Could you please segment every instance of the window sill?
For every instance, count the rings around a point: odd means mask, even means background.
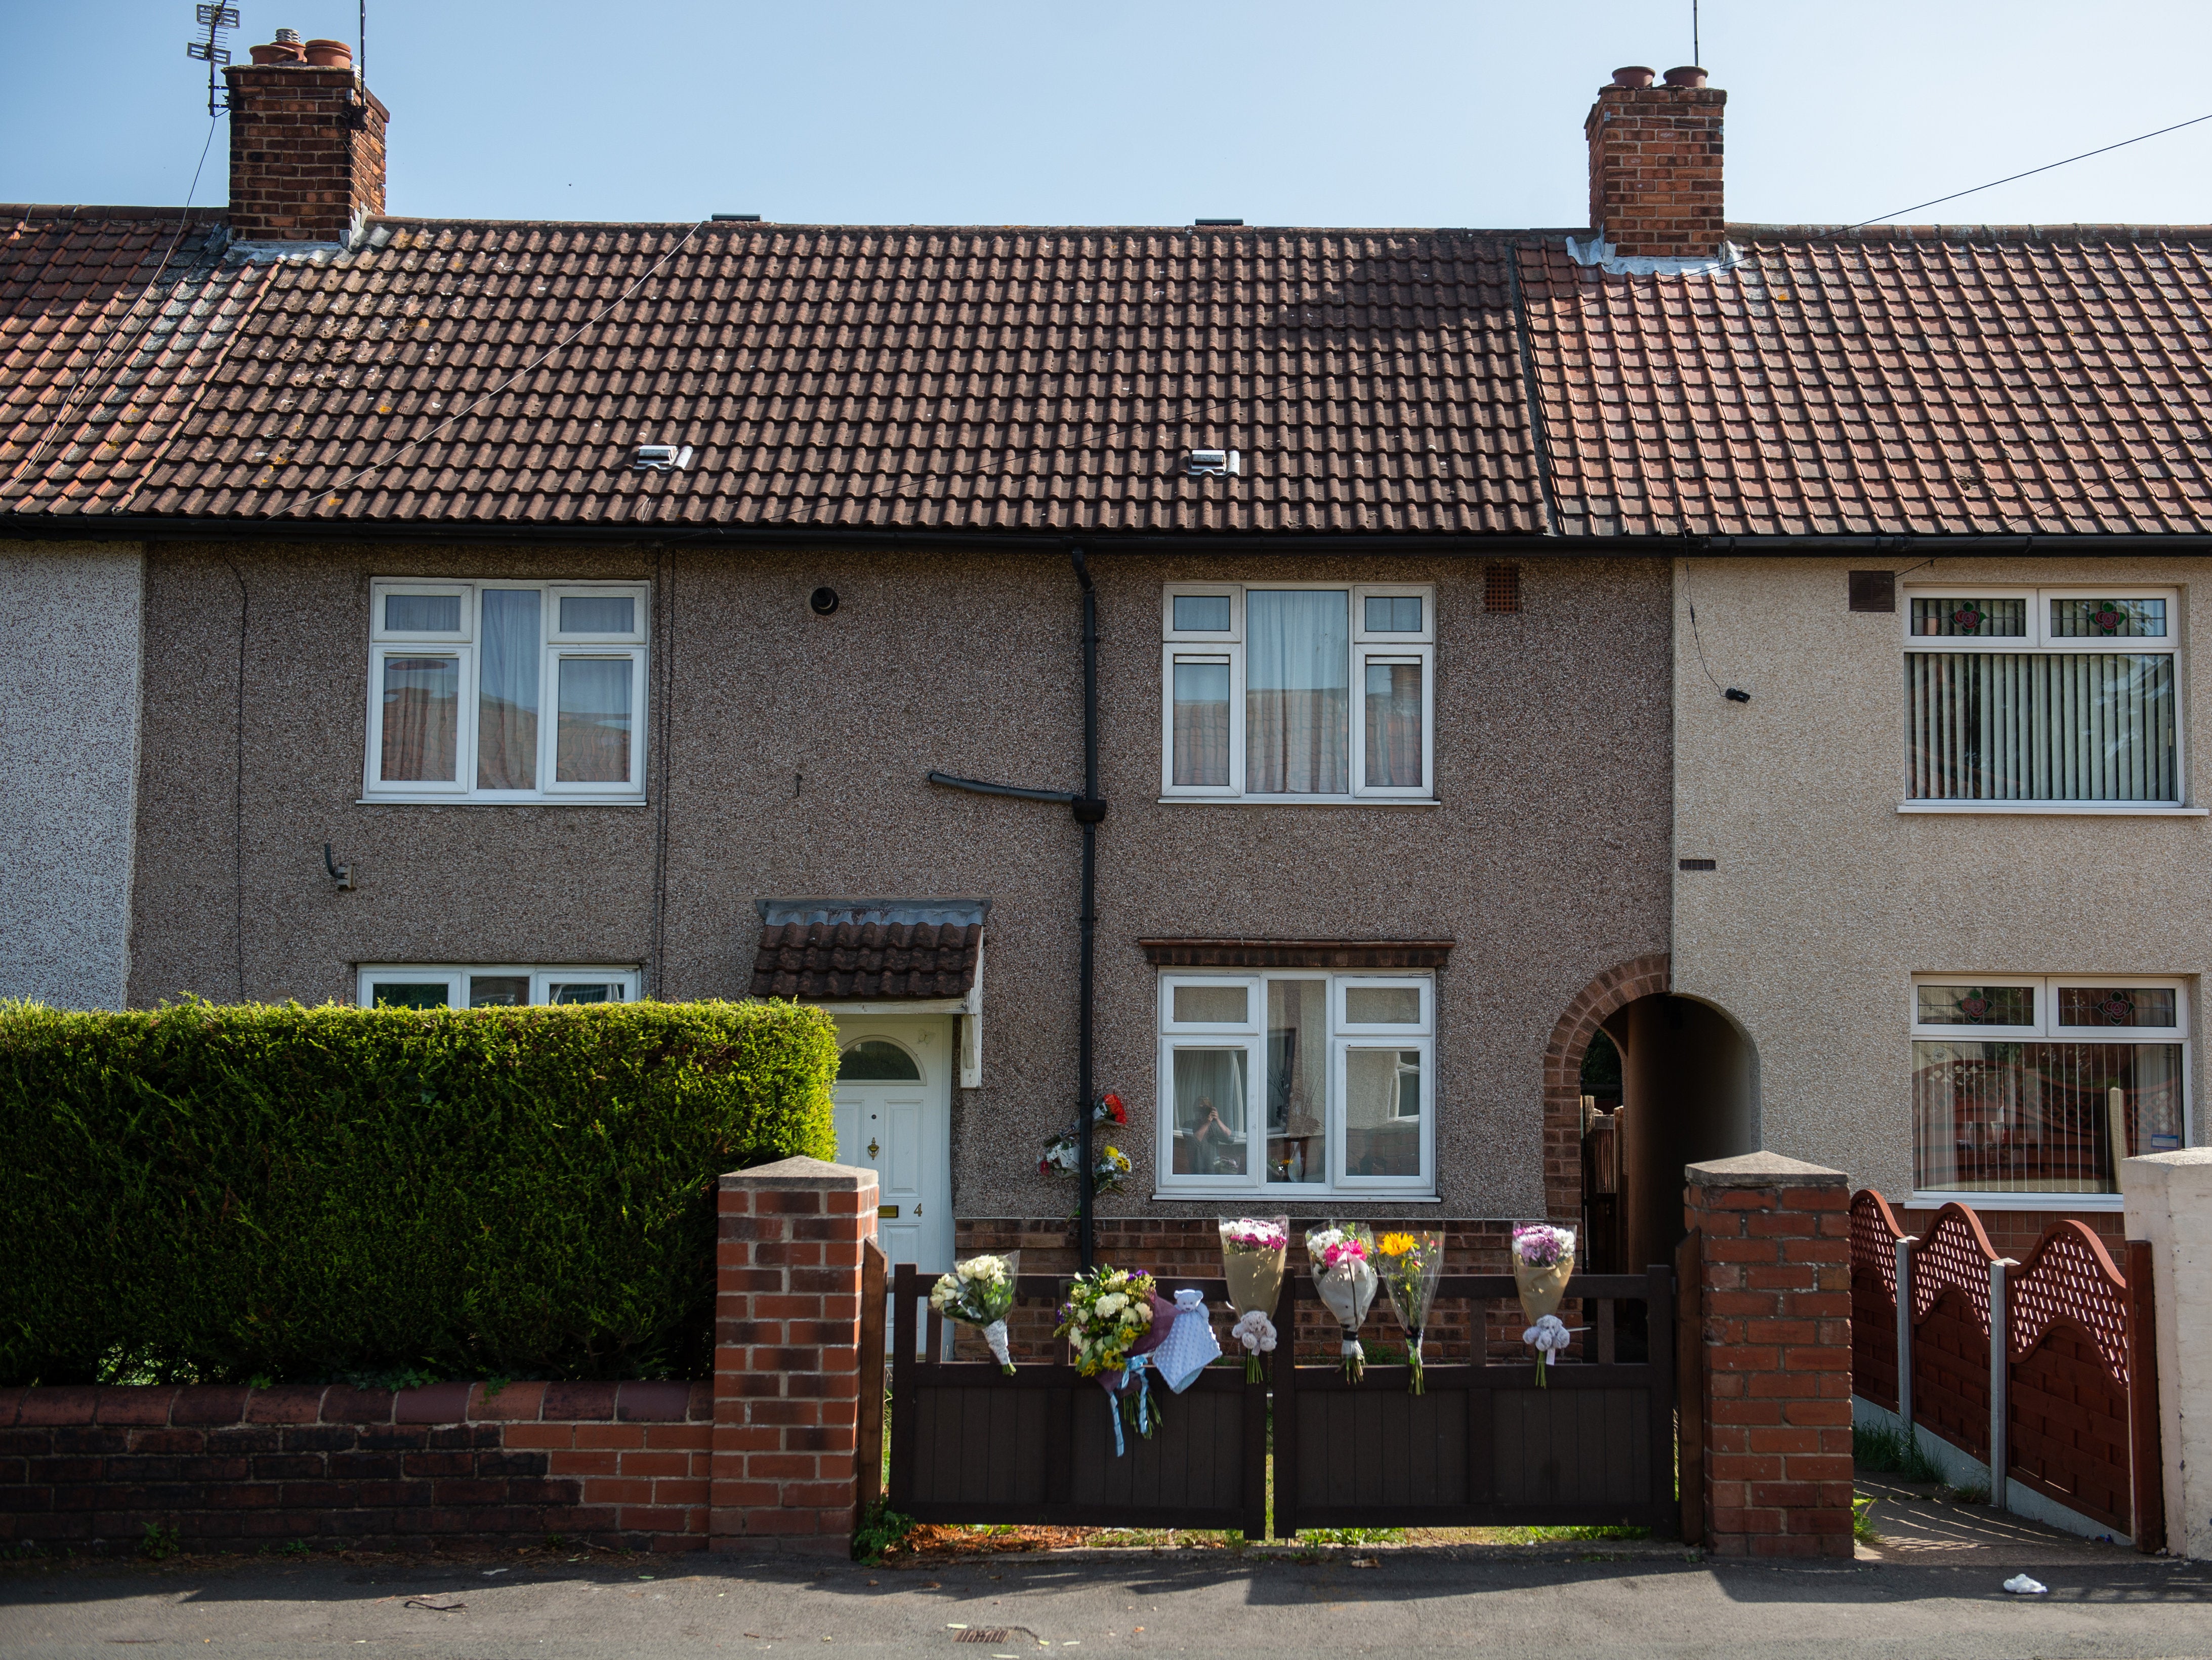
[[[1218,796],[1164,795],[1157,799],[1159,805],[1220,806],[1416,808],[1434,808],[1443,805],[1437,799],[1316,795],[1266,795]]]
[[[1913,1190],[1907,1203],[1913,1209],[1935,1209],[1953,1201],[1978,1211],[2020,1212],[2063,1212],[2074,1211],[2118,1213],[2124,1208],[2124,1195],[2109,1193],[2078,1194],[1960,1191],[1931,1192]]]
[[[1909,801],[1899,804],[1896,811],[1901,814],[2116,817],[2203,817],[2212,812],[2205,806],[2166,804],[2100,803]]]
[[[551,796],[528,798],[483,799],[447,794],[382,794],[357,798],[356,806],[405,805],[434,805],[465,807],[585,807],[592,806],[636,807],[649,805],[645,796]]]
[[[1336,1190],[1320,1184],[1299,1184],[1296,1193],[1285,1193],[1273,1186],[1263,1189],[1247,1187],[1154,1191],[1150,1196],[1154,1202],[1191,1202],[1218,1203],[1234,1201],[1249,1209],[1257,1205],[1325,1201],[1334,1204],[1433,1205],[1443,1202],[1437,1195]]]

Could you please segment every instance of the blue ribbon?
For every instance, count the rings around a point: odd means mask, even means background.
[[[1143,1384],[1141,1375],[1150,1357],[1146,1354],[1128,1357],[1125,1363],[1121,1390],[1109,1392],[1107,1396],[1111,1419],[1117,1458],[1127,1456],[1119,1395],[1133,1387],[1137,1390],[1136,1407],[1138,1426],[1140,1432],[1149,1433],[1148,1412],[1148,1393]]]

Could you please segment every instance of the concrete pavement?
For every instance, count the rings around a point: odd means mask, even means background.
[[[113,1655],[118,1645],[224,1656],[337,1656],[360,1650],[428,1657],[542,1657],[552,1660],[739,1654],[1008,1656],[1208,1655],[1478,1654],[1498,1656],[1754,1656],[1978,1660],[1980,1657],[2212,1657],[2212,1566],[2129,1558],[2040,1567],[2051,1595],[2030,1602],[2002,1594],[1996,1569],[1867,1561],[1799,1567],[1719,1565],[1656,1547],[1612,1556],[1587,1552],[1346,1549],[1255,1560],[1217,1551],[987,1558],[897,1570],[715,1557],[597,1559],[573,1564],[407,1563],[209,1559],[156,1565],[13,1566],[0,1573],[0,1652],[19,1660]]]

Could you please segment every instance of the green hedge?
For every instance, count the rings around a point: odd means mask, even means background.
[[[711,1003],[438,1012],[191,1003],[144,1013],[72,1012],[0,1001],[0,1384],[120,1378],[217,1381],[331,1379],[367,1374],[603,1377],[706,1374],[714,1293],[714,1177],[725,1171],[793,1154],[834,1158],[835,1028],[825,1014],[794,1005]]]

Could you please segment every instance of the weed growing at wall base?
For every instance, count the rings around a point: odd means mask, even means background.
[[[80,1383],[125,1376],[145,1382],[706,1375],[714,1291],[715,1177],[789,1155],[835,1156],[830,1098],[837,1053],[829,1017],[791,1003],[662,1005],[423,1012],[187,1003],[144,1013],[73,1012],[0,1002],[0,1143],[9,1153],[0,1225],[0,1384]]]

